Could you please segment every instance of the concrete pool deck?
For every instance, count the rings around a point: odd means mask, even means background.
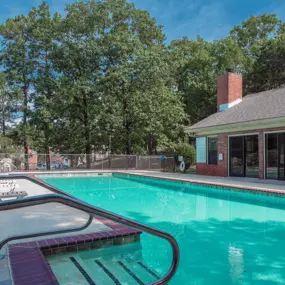
[[[0,230],[0,240],[12,235],[33,233],[41,231],[60,230],[70,228],[83,226],[87,222],[89,215],[79,210],[63,205],[56,203],[49,204],[41,205],[11,210],[1,211],[0,228],[5,230]],[[53,192],[26,179],[16,179],[20,190],[24,190],[28,193],[29,197],[47,194],[52,194]],[[75,235],[79,233],[82,234],[100,232],[111,230],[107,226],[100,221],[94,218],[91,225],[86,229],[82,231],[73,233],[54,235],[52,237],[62,237]],[[7,285],[12,284],[8,258],[7,255],[4,259],[0,260],[0,284]],[[25,242],[43,239],[51,237],[52,236],[47,236],[45,237],[21,240],[21,242]],[[2,253],[6,252],[7,248],[6,246],[1,252]],[[16,243],[20,241],[15,241],[10,243]]]
[[[90,176],[98,174],[103,174],[120,173],[133,174],[156,177],[159,178],[166,178],[185,181],[201,183],[205,184],[206,183],[218,185],[238,187],[251,188],[268,189],[285,191],[285,181],[267,179],[261,180],[257,178],[233,177],[226,177],[208,176],[184,173],[162,172],[157,171],[141,170],[71,170],[69,171],[65,170],[60,171],[32,171],[20,173],[18,172],[11,172],[11,175],[31,175],[35,176],[39,175],[48,176],[55,176],[60,175],[64,176],[81,175],[86,175]],[[32,186],[33,193],[38,193],[38,190],[36,190],[35,186]],[[23,187],[31,185],[29,184],[25,184],[25,179],[23,179]],[[9,179],[9,175],[3,175],[4,179]]]
[[[136,174],[142,176],[171,179],[176,180],[192,182],[206,184],[218,185],[230,187],[234,187],[252,189],[257,189],[282,191],[285,193],[285,181],[277,180],[268,180],[270,179],[261,180],[256,178],[224,177],[206,176],[202,175],[190,174],[161,172],[151,171],[120,171],[120,173]]]

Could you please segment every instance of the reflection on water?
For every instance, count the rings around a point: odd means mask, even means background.
[[[239,280],[243,279],[244,268],[243,259],[243,249],[230,245],[228,251],[228,255],[230,267],[230,274],[232,281],[234,284],[238,282]]]

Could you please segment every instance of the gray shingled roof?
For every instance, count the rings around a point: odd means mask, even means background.
[[[244,97],[242,102],[234,106],[227,110],[216,113],[187,128],[188,130],[192,130],[230,124],[240,123],[259,120],[276,118],[281,117],[285,117],[285,88],[281,88],[248,95]]]

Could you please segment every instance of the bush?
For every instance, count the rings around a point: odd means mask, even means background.
[[[196,151],[193,145],[192,145],[188,143],[180,143],[175,146],[175,152],[177,156],[183,156],[185,164],[189,166],[189,167],[194,164],[195,164],[196,160]]]

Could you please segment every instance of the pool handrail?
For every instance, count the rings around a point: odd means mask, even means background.
[[[171,265],[168,271],[164,276],[148,285],[157,285],[166,284],[174,275],[178,267],[180,256],[179,246],[177,242],[173,236],[165,232],[148,226],[124,217],[91,205],[80,200],[72,197],[60,194],[45,194],[47,195],[36,196],[20,199],[6,201],[4,202],[0,202],[0,211],[10,210],[39,205],[50,203],[58,203],[80,210],[84,211],[90,215],[97,215],[114,221],[137,229],[167,240],[170,244],[172,248],[172,252],[173,256]],[[64,233],[73,231],[75,229],[68,229],[55,232],[45,232],[26,234],[25,235],[11,236],[5,239],[0,242],[0,252],[4,245],[8,242],[15,240],[22,239],[45,236],[57,233]],[[82,227],[86,229],[86,225],[91,221],[89,216],[88,222]],[[79,231],[76,228],[75,231]]]

